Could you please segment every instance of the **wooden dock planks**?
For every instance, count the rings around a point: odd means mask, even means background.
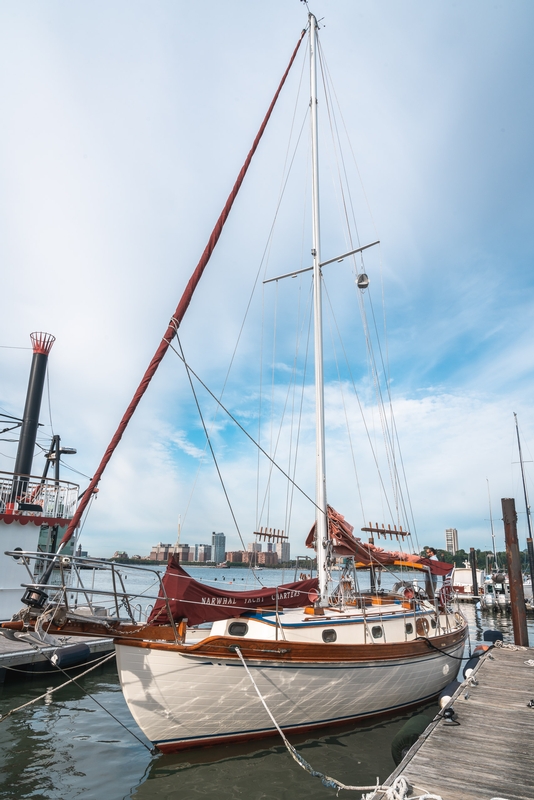
[[[534,707],[528,707],[529,700],[534,700],[534,666],[524,663],[534,658],[534,648],[510,649],[506,646],[493,648],[480,662],[474,674],[479,685],[463,684],[453,703],[459,725],[452,724],[439,717],[425,732],[384,785],[391,785],[398,776],[402,774],[419,795],[421,788],[446,800],[488,800],[495,798],[510,800],[534,800]],[[376,792],[376,800],[384,796],[383,792]]]

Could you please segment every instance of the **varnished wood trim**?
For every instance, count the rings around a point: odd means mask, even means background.
[[[125,638],[115,639],[115,643],[124,646],[172,652],[217,660],[240,660],[234,650],[237,645],[245,659],[277,662],[302,663],[354,663],[374,661],[392,661],[398,659],[423,656],[435,652],[435,648],[445,653],[466,639],[467,627],[454,632],[431,638],[431,647],[423,637],[409,642],[360,644],[354,645],[296,642],[292,641],[267,641],[224,636],[209,637],[194,645],[183,645],[172,642],[152,641]]]

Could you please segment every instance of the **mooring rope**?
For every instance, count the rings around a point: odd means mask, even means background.
[[[48,690],[43,694],[11,710],[5,714],[0,714],[0,723],[5,721],[8,717],[24,708],[34,704],[40,700],[53,694],[66,686],[70,683],[75,682],[76,678],[72,678],[64,683],[54,688]],[[116,655],[112,653],[107,656],[99,660],[88,669],[79,675],[78,674],[78,679],[84,676]]]
[[[238,655],[253,686],[260,700],[281,737],[289,753],[296,762],[313,777],[319,778],[325,787],[335,789],[338,794],[340,790],[363,791],[371,790],[372,794],[363,796],[361,800],[370,800],[375,797],[377,791],[386,792],[383,796],[385,800],[403,800],[409,796],[411,800],[443,800],[439,796],[426,793],[417,797],[410,795],[412,788],[404,778],[398,778],[392,787],[380,786],[378,777],[376,785],[361,786],[347,785],[313,768],[298,752],[286,737],[270,710],[245,661],[240,649],[236,646],[235,651]]]
[[[122,722],[90,693],[79,684],[77,678],[83,677],[116,656],[115,651],[99,659],[89,668],[76,677],[71,678],[62,684],[54,688],[48,690],[43,694],[19,706],[0,716],[0,724],[13,714],[45,698],[49,697],[53,694],[71,683],[76,684],[81,690],[130,734],[153,755],[158,752],[156,748],[151,748]],[[67,675],[64,669],[54,663],[55,667],[64,674]],[[48,655],[41,650],[41,653],[52,663]],[[36,649],[41,649],[36,645],[31,645]]]

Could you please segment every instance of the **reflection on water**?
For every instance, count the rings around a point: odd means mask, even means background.
[[[7,800],[38,799],[70,800],[76,798],[111,800],[160,800],[181,797],[259,800],[315,800],[335,797],[335,793],[302,770],[292,759],[276,737],[243,745],[229,745],[170,755],[154,757],[77,687],[71,685],[0,722],[0,797]],[[349,727],[325,729],[318,735],[290,736],[291,740],[314,768],[349,784],[367,784],[386,777],[395,768],[390,752],[391,741],[406,719],[417,711],[413,711]],[[112,714],[142,737],[124,702],[114,667],[105,665],[81,680],[87,691],[98,698]],[[54,677],[49,675],[23,682],[6,682],[0,689],[1,714],[24,703],[65,681],[63,676]],[[482,640],[485,629],[501,629],[507,642],[513,642],[511,618],[505,614],[476,610],[471,604],[462,607],[469,621],[472,646]],[[534,620],[531,616],[528,623],[530,639],[534,645]],[[437,705],[423,706],[433,714]]]

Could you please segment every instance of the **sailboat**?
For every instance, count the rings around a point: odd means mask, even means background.
[[[313,299],[315,369],[316,455],[315,522],[307,538],[316,553],[317,576],[278,587],[245,592],[231,592],[202,585],[189,575],[173,556],[160,585],[159,596],[147,621],[122,620],[119,611],[132,613],[125,591],[116,591],[116,614],[79,613],[65,602],[50,599],[48,582],[28,585],[23,599],[28,607],[24,616],[6,625],[14,628],[38,619],[51,632],[114,635],[121,688],[132,715],[149,740],[163,752],[269,736],[280,730],[300,732],[394,711],[434,698],[457,674],[468,631],[464,616],[452,609],[446,585],[439,593],[425,592],[416,581],[401,580],[389,591],[378,589],[374,578],[385,568],[418,570],[421,577],[447,573],[452,566],[401,551],[386,551],[353,535],[353,527],[328,504],[326,487],[322,310],[322,268],[329,262],[322,261],[320,241],[317,84],[318,24],[312,13],[308,17],[311,134]],[[145,387],[176,331],[207,260],[203,257],[139,388]],[[86,498],[94,491],[112,451],[111,445],[83,498],[70,528],[76,529]],[[369,591],[359,590],[356,569],[369,568],[373,583]],[[337,586],[332,586],[330,567],[336,555],[346,564]],[[405,531],[377,526],[376,533],[403,538]],[[131,416],[140,398],[138,392],[127,412]],[[115,437],[118,442],[126,424],[123,419]]]

